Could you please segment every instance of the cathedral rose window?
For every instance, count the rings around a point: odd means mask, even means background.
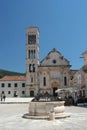
[[[54,58],[53,63],[56,64],[56,60]]]

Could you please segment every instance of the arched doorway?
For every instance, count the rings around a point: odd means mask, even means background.
[[[59,84],[57,83],[59,82],[54,81],[52,84],[52,90],[53,96],[57,96],[58,94],[54,92],[58,89]]]
[[[58,94],[54,92],[57,90],[57,87],[54,87],[53,90],[53,96],[55,96],[55,98]]]

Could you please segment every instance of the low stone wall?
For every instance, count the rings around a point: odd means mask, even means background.
[[[65,110],[65,106],[64,105],[65,101],[59,101],[57,102],[30,102],[29,105],[29,115],[34,116],[47,116],[49,113],[54,112],[56,113],[54,114],[63,113]]]

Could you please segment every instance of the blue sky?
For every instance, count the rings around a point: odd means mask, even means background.
[[[69,60],[71,65],[72,65],[71,69],[79,69],[83,66],[84,62],[84,60],[80,57],[82,53],[86,50],[87,50],[87,0],[0,0],[0,69],[4,69],[19,72],[25,72],[26,70],[26,28],[30,26],[36,26],[39,28],[40,32],[40,60],[41,60],[54,48],[56,48],[65,58]]]

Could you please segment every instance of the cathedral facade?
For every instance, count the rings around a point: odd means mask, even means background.
[[[71,70],[70,68],[71,66],[69,62],[59,51],[54,48],[53,48],[41,62],[39,59],[39,29],[36,27],[28,27],[26,33],[26,96],[33,96],[37,95],[38,92],[42,93],[46,93],[46,92],[54,96],[58,95],[55,92],[56,90],[64,88],[68,88],[72,86],[73,86],[73,82],[74,76],[77,71],[78,70]]]

